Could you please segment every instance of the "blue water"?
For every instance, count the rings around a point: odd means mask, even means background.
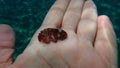
[[[16,34],[16,43],[15,52],[13,58],[14,60],[20,53],[24,52],[23,51],[26,47],[26,46],[29,42],[31,38],[34,33],[40,26],[43,21],[43,20],[49,9],[54,2],[56,0],[0,0],[0,23],[8,24],[13,27],[14,30]],[[98,13],[99,15],[103,15],[104,14],[109,16],[111,20],[114,27],[115,33],[116,31],[117,39],[117,44],[120,45],[120,16],[119,17],[120,13],[120,1],[118,0],[94,0],[95,4],[97,5]],[[120,47],[118,46],[118,56],[119,58]],[[118,58],[118,64],[120,61],[120,59]],[[120,65],[119,66],[120,68]]]

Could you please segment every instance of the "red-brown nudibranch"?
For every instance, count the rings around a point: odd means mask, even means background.
[[[67,33],[63,30],[59,28],[58,29],[56,28],[48,28],[43,30],[39,33],[38,38],[38,40],[43,43],[49,44],[51,42],[55,42],[55,43],[59,40],[63,40],[67,38]]]

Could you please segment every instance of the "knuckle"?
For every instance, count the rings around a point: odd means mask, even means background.
[[[62,7],[58,6],[53,6],[55,7],[52,7],[50,11],[53,12],[64,12],[64,9]]]
[[[80,11],[76,8],[69,8],[67,12],[74,15],[79,16],[80,16]]]
[[[86,18],[82,18],[81,21],[82,22],[90,22],[95,23],[97,21],[93,19],[92,19],[89,17],[84,17]]]

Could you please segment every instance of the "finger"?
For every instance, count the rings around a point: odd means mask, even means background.
[[[77,32],[77,33],[79,37],[90,41],[91,42],[95,41],[94,40],[94,39],[96,32],[96,24],[97,14],[97,10],[95,5],[92,0],[89,0],[85,2],[82,13],[81,19],[78,25]]]
[[[106,16],[99,16],[98,19],[98,27],[97,34],[95,42],[95,48],[99,55],[108,63],[112,66],[114,65],[117,66],[116,63],[117,65],[117,53],[116,49],[117,51],[116,42],[116,38],[115,33],[113,29],[113,27],[108,17]],[[115,68],[117,67],[113,67],[111,68]]]
[[[14,50],[13,48],[14,46],[15,40],[15,36],[13,31],[11,27],[7,25],[3,24],[0,24],[0,64],[7,63],[7,62],[11,62],[11,57]]]
[[[55,4],[53,5],[46,16],[46,17],[41,27],[41,28],[45,29],[43,28],[49,28],[47,27],[52,28],[56,28],[56,25],[58,28],[61,23],[63,18],[63,16],[66,10],[68,5],[69,5],[70,0],[56,0]]]
[[[78,23],[79,22],[82,9],[83,5],[85,0],[71,0],[70,4],[64,16],[62,24],[62,28],[64,29],[71,30],[75,30]]]

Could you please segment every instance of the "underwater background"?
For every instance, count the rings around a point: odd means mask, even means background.
[[[56,0],[0,0],[0,24],[7,24],[11,26],[12,26],[16,34],[16,42],[15,51],[13,55],[13,60],[15,60],[15,59],[19,54],[23,52],[24,48],[25,49],[31,38],[35,32],[40,26],[43,21],[45,16],[46,16],[47,13],[50,8],[55,1]],[[95,4],[97,5],[98,13],[99,15],[103,15],[104,14],[109,16],[111,20],[114,27],[114,29],[116,33],[117,37],[118,51],[118,65],[120,68],[120,58],[119,60],[120,54],[119,55],[120,51],[120,45],[119,47],[120,43],[120,1],[118,0],[94,0]]]

